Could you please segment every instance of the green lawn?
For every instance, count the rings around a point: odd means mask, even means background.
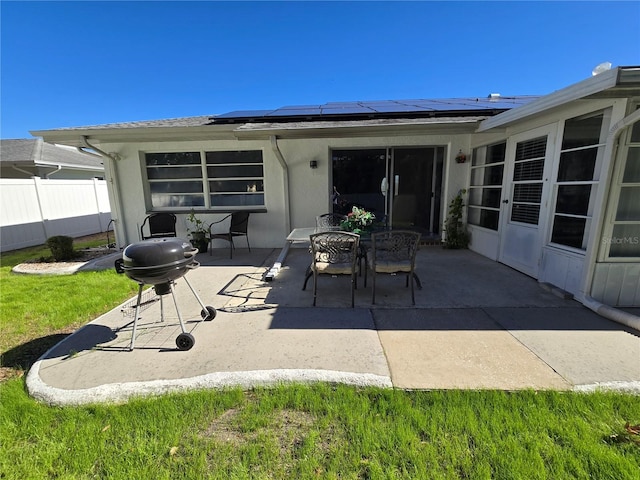
[[[23,376],[0,381],[0,479],[167,479],[171,478],[268,479],[613,479],[640,479],[640,436],[624,426],[640,424],[640,397],[611,393],[584,394],[561,392],[439,391],[425,392],[326,385],[290,385],[270,389],[205,391],[134,400],[122,405],[94,405],[78,407],[50,407],[36,402],[26,394]],[[111,272],[78,274],[67,277],[33,277],[10,274],[10,266],[34,253],[2,255],[0,320],[2,351],[10,350],[10,368],[18,372],[51,346],[41,340],[55,341],[60,331],[76,327],[127,299],[137,290],[135,282]]]
[[[50,251],[43,246],[2,254],[0,260],[0,352],[3,352],[1,366],[15,369],[26,368],[35,360],[34,355],[45,352],[40,347],[48,346],[60,339],[60,335],[74,330],[133,296],[137,290],[137,284],[125,276],[117,274],[114,269],[100,272],[80,272],[73,275],[31,275],[15,274],[10,271],[12,267],[27,260],[50,256]],[[96,242],[74,244],[75,249],[94,246]]]
[[[309,478],[350,479],[637,479],[640,471],[640,444],[624,428],[625,422],[640,418],[640,401],[631,395],[484,391],[411,392],[327,385],[291,386],[245,392],[237,390],[197,392],[129,402],[125,405],[52,408],[38,404],[25,395],[21,379],[12,379],[1,386],[3,399],[0,409],[0,478],[105,478],[128,479],[136,478],[303,479]]]

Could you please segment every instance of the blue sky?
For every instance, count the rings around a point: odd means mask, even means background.
[[[486,96],[491,93],[506,95],[546,94],[589,77],[594,66],[607,60],[615,66],[640,65],[640,2],[312,2],[150,2],[56,2],[4,1],[0,2],[1,28],[1,138],[30,138],[29,130],[224,113],[235,110],[262,109],[340,101]]]

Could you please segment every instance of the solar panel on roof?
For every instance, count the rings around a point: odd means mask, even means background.
[[[267,118],[274,120],[281,117],[283,122],[296,117],[307,119],[311,117],[321,120],[325,117],[346,116],[344,118],[362,116],[370,117],[380,115],[385,117],[414,114],[414,116],[433,114],[441,114],[445,112],[467,112],[493,110],[507,110],[527,103],[539,97],[535,96],[503,97],[496,96],[492,97],[482,97],[427,99],[385,100],[342,102],[329,102],[322,105],[291,105],[269,110],[259,110],[235,111],[216,116],[214,120],[231,121],[235,120]]]
[[[375,114],[376,112],[370,109],[365,109],[361,107],[356,107],[352,108],[338,108],[322,109],[322,115],[344,115],[365,114]]]
[[[360,104],[371,108],[375,108],[377,106],[384,106],[397,105],[400,103],[397,101],[387,100],[385,101],[367,101],[359,102]]]
[[[359,106],[360,102],[329,102],[322,105],[320,106],[323,108],[347,108],[355,106]]]
[[[375,111],[379,113],[391,113],[414,112],[424,112],[433,110],[428,108],[409,105],[396,104],[394,105],[378,105],[374,107]]]
[[[350,104],[344,104],[341,106],[332,105],[330,106],[324,106],[322,109],[322,115],[331,114],[342,114],[375,113],[375,111],[370,108],[360,105],[356,103]]]
[[[283,109],[278,109],[271,112],[264,116],[270,117],[275,116],[285,116],[308,115],[321,115],[321,108],[311,108],[289,109],[281,108]]]

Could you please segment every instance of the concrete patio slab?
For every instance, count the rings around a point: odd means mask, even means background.
[[[547,309],[531,308],[515,309],[511,308],[499,309],[490,308],[485,310],[488,315],[505,328],[524,345],[549,365],[553,365],[560,375],[576,386],[587,387],[606,383],[622,385],[640,381],[640,338],[638,332],[601,317],[587,309]]]
[[[176,281],[176,299],[188,331],[194,335],[195,345],[188,351],[177,350],[175,339],[182,330],[170,295],[163,297],[163,323],[159,299],[151,289],[143,295],[146,302],[139,320],[134,351],[128,349],[132,336],[133,299],[106,313],[47,352],[28,373],[27,386],[32,396],[54,405],[125,401],[133,396],[199,388],[252,387],[294,381],[322,381],[416,389],[466,388],[517,389],[587,389],[597,385],[640,394],[639,333],[599,317],[575,301],[557,297],[532,279],[509,268],[468,251],[450,251],[428,246],[418,252],[418,271],[424,288],[416,291],[416,306],[412,305],[403,277],[379,276],[375,305],[371,305],[371,286],[364,287],[364,277],[359,277],[355,308],[350,308],[349,278],[321,278],[318,287],[318,307],[312,307],[312,280],[305,291],[301,289],[309,259],[307,249],[293,247],[277,278],[267,283],[263,277],[280,252],[276,249],[237,250],[232,261],[226,248],[196,256],[201,266]],[[204,303],[218,310],[214,321],[201,321],[201,306],[186,285],[187,279]]]
[[[509,390],[524,389],[569,389],[571,385],[566,380],[488,316],[482,309],[426,309],[405,311],[400,318],[394,310],[376,310],[374,315],[381,342],[386,353],[394,386],[409,389],[501,389]]]

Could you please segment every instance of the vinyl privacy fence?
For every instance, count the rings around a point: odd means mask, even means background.
[[[29,179],[0,179],[0,251],[4,252],[25,247],[44,244],[49,237],[57,235],[76,237],[107,231],[111,217],[106,181],[94,179],[88,180],[57,180],[34,177]]]

